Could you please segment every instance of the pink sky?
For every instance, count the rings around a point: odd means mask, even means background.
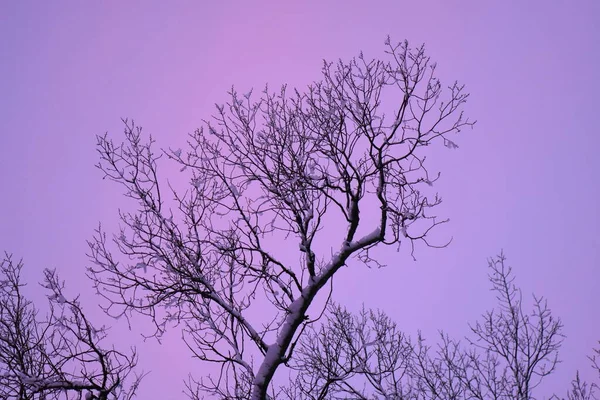
[[[585,378],[591,376],[587,356],[600,338],[600,237],[598,136],[595,120],[599,92],[600,3],[596,1],[412,2],[391,0],[378,2],[350,1],[158,2],[1,2],[0,11],[0,249],[24,258],[31,297],[44,300],[35,282],[41,280],[43,267],[56,267],[67,282],[68,293],[82,293],[82,302],[98,321],[106,321],[85,277],[87,242],[100,220],[110,233],[117,227],[117,208],[128,206],[118,186],[102,180],[96,164],[95,135],[107,132],[121,141],[121,117],[133,118],[164,147],[181,147],[190,133],[212,114],[214,102],[223,102],[232,83],[242,91],[269,83],[273,89],[283,82],[301,88],[320,76],[321,59],[348,58],[363,50],[367,58],[383,56],[385,36],[426,45],[429,54],[438,64],[442,82],[463,81],[471,95],[465,110],[479,123],[456,138],[460,150],[434,149],[428,159],[431,168],[443,171],[436,185],[445,202],[437,211],[452,222],[440,230],[440,237],[455,239],[445,250],[419,249],[416,263],[404,252],[389,251],[386,270],[368,270],[355,263],[336,282],[336,299],[355,311],[364,302],[367,307],[384,309],[411,336],[420,328],[433,343],[438,327],[459,338],[467,333],[468,325],[495,304],[487,278],[487,258],[504,249],[527,299],[532,291],[547,298],[554,314],[563,320],[567,337],[561,351],[562,364],[538,394],[563,393],[578,367]],[[138,345],[142,368],[153,371],[144,383],[139,398],[178,399],[188,371],[199,378],[206,369],[192,359],[173,331],[163,346],[139,340],[139,330],[129,333],[119,325],[111,337],[117,346]]]

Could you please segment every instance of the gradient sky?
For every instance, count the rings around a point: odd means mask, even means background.
[[[133,118],[164,147],[181,147],[188,135],[213,113],[213,103],[226,101],[226,92],[233,84],[242,91],[269,83],[272,89],[283,83],[301,88],[319,77],[322,59],[348,58],[363,50],[367,58],[383,56],[385,36],[426,45],[429,54],[438,64],[442,82],[463,81],[471,95],[465,111],[478,122],[474,130],[466,130],[455,140],[461,148],[453,152],[439,145],[428,158],[431,169],[443,171],[436,185],[445,202],[437,211],[452,220],[439,234],[454,241],[444,250],[419,248],[416,263],[406,253],[390,251],[386,270],[368,270],[355,263],[336,282],[336,299],[355,311],[364,302],[367,307],[384,309],[411,336],[420,328],[433,344],[438,327],[459,338],[468,333],[468,325],[496,303],[487,280],[487,258],[504,250],[527,300],[532,291],[547,298],[554,314],[563,320],[567,337],[561,351],[562,364],[538,394],[563,393],[578,367],[584,377],[591,377],[587,356],[600,338],[600,219],[599,138],[597,127],[600,61],[600,1],[337,1],[91,2],[1,1],[0,7],[0,248],[25,259],[29,295],[40,302],[44,297],[37,284],[45,267],[56,267],[67,282],[67,293],[82,293],[82,303],[97,321],[106,321],[85,275],[87,243],[100,220],[110,233],[117,227],[117,207],[128,206],[119,186],[102,180],[96,164],[95,135],[107,132],[121,141],[121,117]],[[161,346],[139,340],[139,329],[131,333],[119,324],[110,336],[118,347],[138,344],[142,368],[152,371],[139,393],[141,399],[178,399],[188,371],[199,377],[205,369],[189,355],[174,331]]]

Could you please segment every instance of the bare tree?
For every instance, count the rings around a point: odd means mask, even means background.
[[[155,150],[152,137],[144,141],[140,127],[125,119],[125,142],[117,145],[105,135],[98,137],[99,167],[108,178],[125,186],[126,195],[137,202],[137,211],[119,213],[123,226],[110,240],[100,226],[89,244],[93,266],[87,270],[100,295],[108,301],[103,311],[116,318],[136,313],[149,317],[156,327],[151,336],[159,339],[169,326],[183,325],[183,338],[195,357],[221,366],[219,376],[187,382],[188,394],[198,400],[204,392],[221,398],[396,399],[531,399],[540,382],[557,368],[563,324],[553,317],[545,301],[534,296],[533,312],[524,312],[522,298],[502,254],[490,262],[490,280],[500,306],[470,328],[473,336],[462,343],[441,332],[438,347],[430,347],[420,333],[414,342],[383,313],[363,310],[355,316],[331,300],[333,278],[352,260],[368,266],[382,266],[372,250],[377,246],[406,244],[413,256],[417,242],[435,248],[428,233],[447,220],[438,220],[431,212],[442,200],[430,188],[440,175],[432,176],[426,168],[423,148],[437,141],[452,149],[458,147],[447,136],[473,124],[460,111],[468,96],[456,82],[444,91],[423,48],[409,49],[407,42],[394,45],[387,39],[389,61],[366,61],[362,54],[348,62],[324,63],[322,80],[290,95],[285,86],[275,93],[265,89],[257,101],[250,92],[241,96],[232,88],[230,103],[217,106],[217,115],[189,137],[188,150]],[[45,269],[44,287],[50,292],[48,317],[39,320],[36,307],[22,296],[21,265],[7,255],[0,266],[0,397],[24,399],[84,399],[132,398],[142,377],[136,375],[126,390],[124,384],[138,361],[134,349],[130,355],[100,347],[107,330],[90,324],[77,299],[68,300],[56,272]],[[191,178],[183,193],[168,183],[174,206],[168,207],[164,182],[158,179],[158,160],[165,155]],[[597,385],[581,381],[578,372],[566,397],[570,400],[594,400]],[[293,374],[288,386],[276,387],[273,375],[284,364]],[[295,241],[298,260],[290,261],[280,245]],[[308,313],[320,293],[326,308]],[[390,100],[390,117],[386,116],[381,102]],[[591,363],[600,374],[597,349]],[[340,221],[344,229],[327,229]],[[125,257],[113,258],[114,248]]]
[[[471,328],[476,339],[470,343],[486,352],[486,362],[480,364],[478,356],[472,356],[471,360],[477,368],[471,376],[465,376],[472,391],[481,399],[491,396],[495,398],[530,399],[533,389],[538,386],[542,379],[554,371],[558,362],[558,350],[562,342],[562,324],[560,320],[553,318],[546,302],[534,295],[534,305],[531,314],[526,314],[523,308],[521,291],[516,288],[510,267],[505,266],[505,258],[503,254],[490,261],[491,274],[490,278],[499,303],[499,310],[486,313],[482,321]],[[488,363],[487,358],[492,358]]]
[[[45,269],[44,287],[49,291],[49,313],[45,319],[38,318],[38,311],[31,301],[27,300],[22,293],[23,284],[20,276],[23,266],[22,262],[15,263],[8,253],[0,263],[0,398],[24,400],[43,399],[98,399],[105,400],[110,398],[131,399],[142,376],[136,376],[130,385],[126,386],[126,381],[136,364],[137,358],[134,350],[129,356],[114,349],[106,350],[100,344],[107,334],[104,327],[96,328],[86,317],[77,299],[69,300],[64,296],[63,285],[54,271]]]
[[[329,305],[325,323],[318,329],[311,326],[306,329],[298,345],[289,367],[298,372],[289,386],[281,388],[282,397],[291,399],[372,398],[371,394],[376,394],[385,398],[402,398],[408,396],[414,388],[411,371],[414,347],[408,337],[398,330],[396,324],[383,313],[363,310],[356,317],[339,305],[333,303]]]
[[[511,269],[505,266],[505,258],[502,254],[489,262],[490,282],[499,302],[499,310],[486,313],[482,320],[471,327],[475,339],[467,339],[467,347],[442,332],[437,349],[431,349],[419,333],[416,343],[397,330],[397,325],[381,312],[363,312],[355,318],[338,306],[331,307],[327,322],[318,330],[310,327],[300,340],[297,351],[298,356],[294,368],[300,372],[289,388],[282,390],[291,398],[333,399],[342,398],[373,399],[532,399],[533,391],[545,377],[553,372],[558,362],[558,352],[562,339],[562,323],[553,317],[545,301],[534,296],[533,311],[529,314],[524,311],[520,292],[514,284]],[[585,384],[579,383],[578,390],[586,393]]]
[[[265,399],[277,367],[291,361],[298,339],[309,322],[308,310],[318,293],[328,291],[333,278],[351,258],[368,265],[380,265],[370,250],[379,245],[406,245],[412,252],[418,241],[432,247],[428,233],[442,222],[431,212],[442,200],[429,188],[438,179],[426,170],[424,149],[437,141],[452,149],[458,147],[448,136],[474,124],[459,111],[469,96],[454,82],[445,91],[435,75],[436,67],[422,48],[410,49],[407,43],[393,44],[386,40],[388,61],[366,60],[362,55],[347,62],[323,63],[323,79],[309,86],[305,92],[283,88],[276,93],[265,89],[257,100],[252,91],[242,96],[232,88],[228,104],[218,106],[214,119],[188,137],[189,150],[173,149],[156,152],[153,139],[143,140],[140,128],[125,120],[125,143],[115,144],[106,135],[98,137],[99,167],[109,179],[124,185],[126,194],[138,203],[137,212],[121,213],[122,231],[112,237],[113,246],[131,262],[115,260],[110,242],[101,227],[89,245],[94,266],[88,272],[107,302],[106,311],[112,315],[136,312],[150,317],[156,325],[155,336],[160,337],[170,323],[183,323],[186,343],[197,358],[221,365],[220,377],[199,382],[191,380],[189,386],[192,397],[200,395],[196,388],[226,398]],[[166,206],[165,187],[158,179],[157,162],[162,155],[168,157],[189,173],[190,184],[185,191],[171,189],[175,209]],[[299,259],[291,263],[278,248],[295,241]],[[337,223],[336,237],[326,230],[330,223]],[[386,97],[390,102],[387,115],[381,102]],[[253,363],[252,350],[260,361]]]
[[[596,400],[595,391],[598,387],[598,385],[594,383],[590,384],[580,379],[579,371],[578,373],[577,371],[575,379],[571,383],[571,390],[568,390],[566,400]],[[559,396],[553,396],[553,399],[559,399]]]
[[[596,392],[599,388],[598,384],[594,382],[590,383],[580,380],[579,371],[577,371],[575,379],[573,379],[571,389],[567,394],[567,400],[597,400]],[[600,378],[600,367],[598,357],[600,354],[600,348],[593,349],[593,354],[589,358],[592,364],[592,369],[598,373],[598,378]],[[558,396],[553,397],[558,399]],[[598,381],[600,384],[600,379]]]

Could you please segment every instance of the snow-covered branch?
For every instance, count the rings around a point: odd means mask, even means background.
[[[189,136],[187,150],[174,145],[165,150],[155,151],[153,138],[144,141],[141,128],[125,119],[125,142],[116,145],[107,135],[98,137],[99,168],[108,179],[118,182],[138,205],[136,212],[120,214],[122,229],[109,240],[101,227],[90,244],[90,256],[95,265],[88,272],[107,304],[104,311],[115,316],[138,312],[151,318],[157,330],[151,334],[159,338],[169,326],[181,324],[190,350],[198,359],[219,364],[227,377],[200,382],[202,390],[218,396],[265,398],[276,370],[294,357],[294,348],[308,322],[308,313],[313,302],[345,264],[356,263],[381,266],[370,250],[379,245],[405,245],[413,256],[417,243],[439,248],[430,237],[435,227],[446,221],[437,219],[432,212],[442,199],[431,189],[437,178],[426,169],[425,154],[427,146],[436,143],[448,145],[450,136],[473,124],[460,111],[469,96],[458,83],[444,91],[435,74],[435,67],[422,47],[410,48],[407,43],[388,44],[385,60],[367,60],[365,56],[323,65],[322,79],[301,90],[286,88],[241,95],[232,87],[228,103],[217,106],[212,119],[204,121],[204,126]],[[158,179],[158,162],[161,157],[174,161],[189,184],[178,189]],[[399,99],[394,103],[382,104],[384,98]],[[112,253],[116,250],[126,258],[117,260]],[[166,200],[167,185],[174,201]],[[290,248],[298,254],[290,259]]]

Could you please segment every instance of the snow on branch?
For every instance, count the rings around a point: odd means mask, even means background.
[[[322,79],[301,90],[283,86],[274,92],[267,87],[258,96],[230,89],[228,102],[216,106],[215,115],[189,136],[187,150],[163,150],[162,156],[190,175],[187,188],[180,190],[158,180],[160,156],[151,137],[144,141],[141,128],[126,119],[124,141],[116,144],[105,135],[98,137],[99,169],[111,180],[121,185],[138,206],[134,212],[119,214],[124,233],[108,237],[100,226],[89,244],[93,265],[88,272],[105,301],[104,309],[111,315],[145,314],[156,327],[149,335],[159,338],[170,327],[183,326],[185,340],[196,358],[219,365],[227,379],[207,379],[189,387],[192,398],[203,392],[215,396],[265,398],[276,370],[294,357],[294,349],[309,320],[307,313],[315,298],[344,266],[354,263],[381,266],[371,251],[375,246],[404,244],[414,258],[415,246],[442,247],[430,235],[444,220],[434,215],[441,198],[433,192],[425,160],[428,146],[435,144],[457,147],[447,137],[475,124],[461,114],[468,95],[458,83],[443,91],[425,47],[410,48],[406,42],[395,44],[389,41],[384,59],[369,60],[364,53],[349,61],[323,62]],[[178,312],[173,315],[172,304],[177,304]],[[384,105],[382,99],[398,99]],[[335,222],[336,230],[326,228]]]

